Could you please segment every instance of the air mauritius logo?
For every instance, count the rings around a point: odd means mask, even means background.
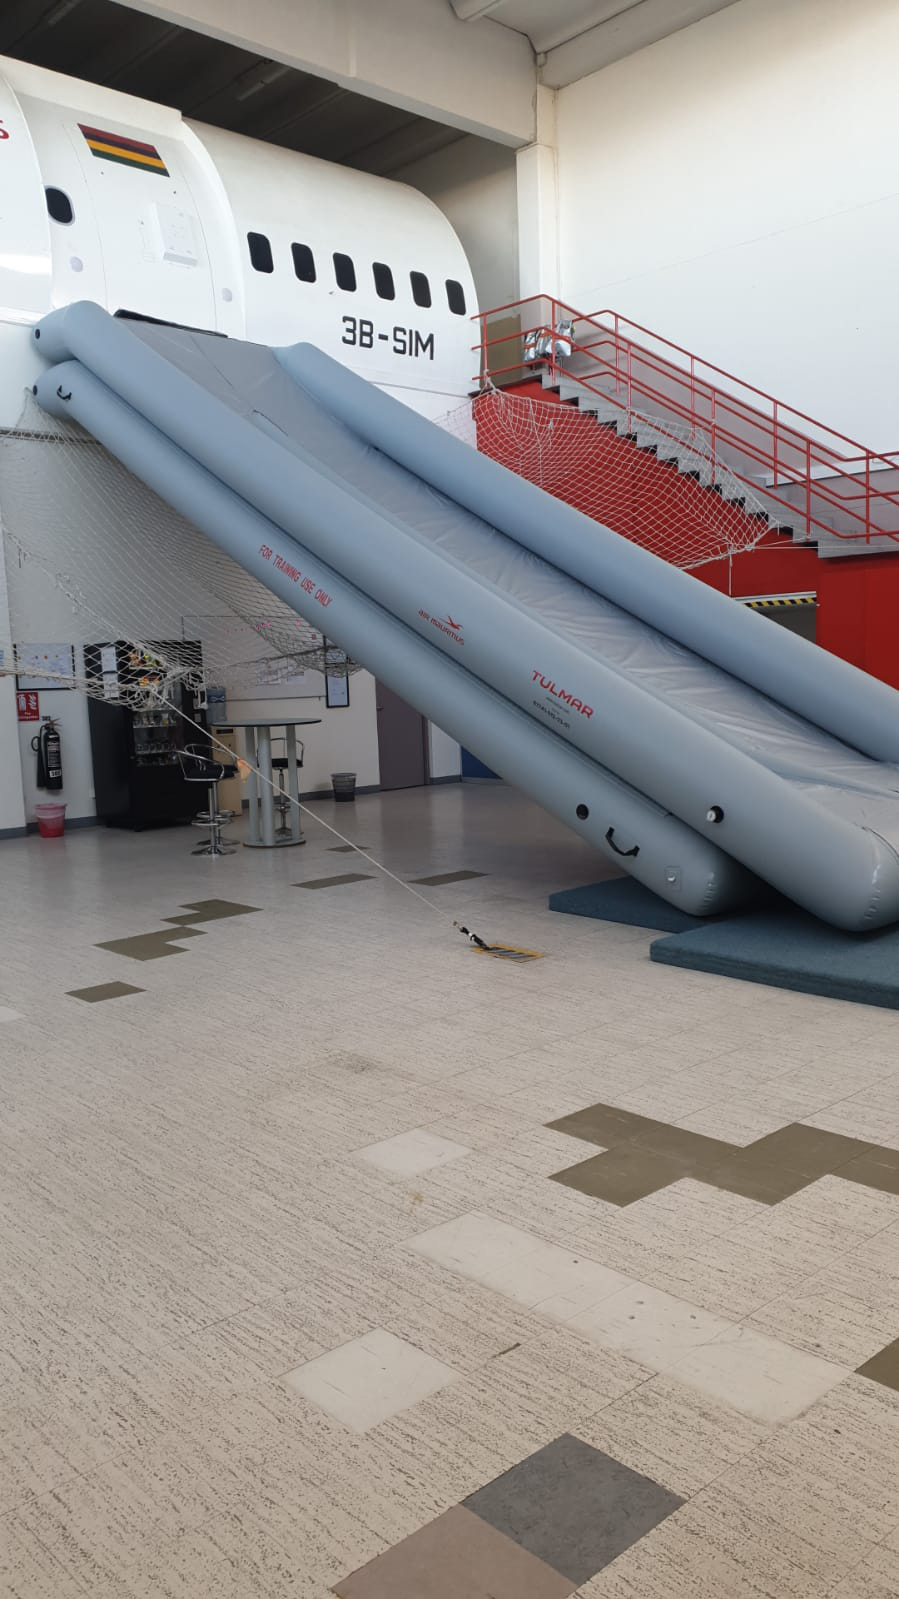
[[[421,608],[418,613],[420,618],[429,623],[454,643],[464,648],[463,626],[462,622],[448,614],[444,617],[435,616]]]
[[[587,717],[592,717],[594,713],[593,709],[566,691],[557,687],[554,681],[545,677],[536,670],[532,672],[532,682],[539,683],[540,687],[553,697]]]

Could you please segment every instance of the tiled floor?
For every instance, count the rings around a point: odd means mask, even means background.
[[[437,1392],[459,1374],[410,1343],[383,1329],[376,1329],[315,1358],[283,1376],[285,1382],[315,1405],[360,1434]]]
[[[433,912],[348,854],[336,876],[333,837],[308,821],[300,895],[293,856],[246,850],[218,861],[192,857],[189,830],[137,835],[90,830],[0,844],[0,1596],[28,1599],[506,1599],[899,1599],[899,1019],[893,1014],[650,965],[648,932],[548,914],[547,892],[597,879],[596,862],[576,839],[504,789],[478,786],[365,797],[321,812],[433,900]],[[451,923],[545,956],[524,964],[478,959]]]

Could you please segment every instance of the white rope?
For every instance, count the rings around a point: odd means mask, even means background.
[[[301,813],[338,838],[385,876],[418,900],[443,921],[448,922],[475,943],[481,945],[481,941],[459,922],[453,919],[410,884],[399,877],[360,846],[315,812],[290,795],[284,795]],[[212,730],[204,727],[193,719],[177,705],[163,697],[162,702],[230,758],[235,752],[215,736]],[[245,765],[254,773],[258,781],[266,783],[274,795],[280,792],[274,781],[252,763],[244,761]]]

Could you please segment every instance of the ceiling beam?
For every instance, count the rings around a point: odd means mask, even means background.
[[[451,0],[453,9],[460,20],[467,21],[477,20],[498,10],[505,4],[505,0]]]
[[[478,28],[467,27],[444,0],[326,0],[207,0],[118,0],[130,8],[231,43],[249,52],[335,82],[346,89],[515,148],[534,140],[536,74],[532,47],[526,37],[483,16]]]
[[[641,0],[637,4],[559,44],[537,59],[540,82],[551,88],[565,87],[733,4],[737,0]]]

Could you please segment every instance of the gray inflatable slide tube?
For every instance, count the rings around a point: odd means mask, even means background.
[[[35,387],[42,405],[57,415],[74,418],[207,535],[398,692],[655,892],[695,914],[724,910],[752,898],[762,878],[821,918],[857,931],[899,919],[899,695],[745,610],[508,473],[307,345],[278,351],[166,327],[119,322],[88,302],[51,314],[33,332],[39,351],[52,364]]]

